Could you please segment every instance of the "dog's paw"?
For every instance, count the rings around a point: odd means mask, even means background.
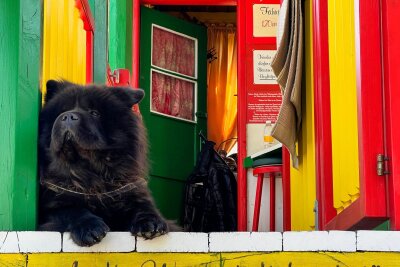
[[[165,234],[169,231],[167,222],[162,218],[156,215],[142,215],[141,217],[136,219],[134,223],[132,225],[130,230],[133,235],[145,238],[146,239],[151,239],[161,235]]]
[[[106,234],[110,229],[101,218],[97,217],[91,217],[78,222],[75,224],[71,231],[71,236],[73,240],[77,245],[82,246],[91,246],[100,242],[104,238]]]

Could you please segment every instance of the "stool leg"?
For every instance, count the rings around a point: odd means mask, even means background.
[[[253,222],[252,231],[258,231],[260,209],[260,207],[262,192],[264,174],[258,174],[258,178],[257,182],[256,193],[254,208],[253,218]]]
[[[270,232],[275,231],[275,174],[271,172],[270,175]]]

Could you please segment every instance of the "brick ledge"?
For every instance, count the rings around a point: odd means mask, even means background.
[[[303,251],[321,251],[344,252],[369,251],[400,252],[400,232],[394,231],[322,231],[300,232],[240,232],[218,233],[192,233],[176,232],[150,240],[132,237],[129,232],[110,232],[100,243],[90,247],[80,247],[73,243],[69,233],[47,232],[20,232],[10,231],[8,232],[0,232],[0,253],[42,253],[75,252],[170,252],[206,253],[211,252],[256,252]]]

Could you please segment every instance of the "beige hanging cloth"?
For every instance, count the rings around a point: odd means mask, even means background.
[[[287,147],[291,155],[293,167],[298,168],[298,158],[296,148],[297,136],[299,132],[301,124],[301,86],[303,59],[303,18],[301,6],[301,0],[284,0],[282,4],[279,17],[277,39],[278,48],[271,65],[281,89],[282,95],[282,103],[276,123],[272,131],[272,136],[282,143],[283,145]]]

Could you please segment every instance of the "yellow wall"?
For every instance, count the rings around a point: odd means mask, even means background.
[[[83,27],[83,22],[80,18],[78,9],[74,6],[76,1],[43,0],[43,51],[42,74],[42,95],[45,96],[45,84],[48,79],[66,79],[73,82],[84,84],[86,81],[86,32]]]
[[[359,196],[359,172],[357,110],[356,79],[355,47],[354,16],[354,1],[344,0],[328,0],[329,45],[331,115],[332,139],[333,186],[334,188],[334,206],[339,213]]]
[[[98,266],[103,267],[109,266],[128,267],[136,266],[149,267],[161,266],[168,267],[172,266],[179,267],[201,266],[218,267],[273,266],[330,266],[334,267],[341,266],[400,266],[399,257],[399,253],[371,252],[356,252],[352,253],[330,252],[281,252],[213,253],[139,253],[133,252],[131,253],[54,253],[30,254],[0,254],[0,266],[43,267],[51,266],[58,267],[66,266],[71,267],[94,267]]]
[[[299,170],[291,168],[290,174],[291,184],[291,222],[292,230],[314,230],[315,226],[315,218],[313,210],[316,197],[316,184],[315,161],[315,148],[314,125],[313,73],[312,56],[312,0],[305,0],[305,7],[305,72],[303,76],[305,80],[303,83],[302,124],[302,128],[298,143],[299,163]]]

